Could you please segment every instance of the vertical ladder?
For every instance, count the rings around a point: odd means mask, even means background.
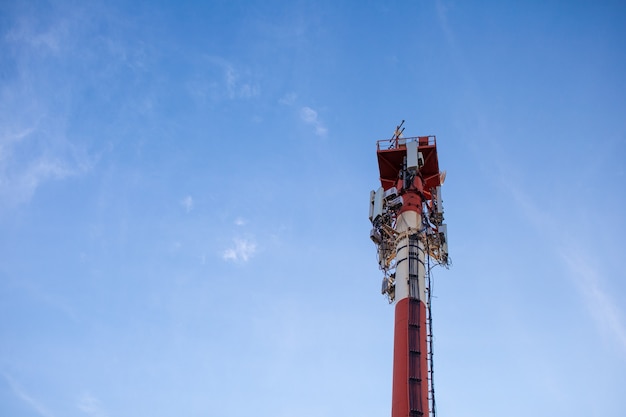
[[[432,317],[432,312],[431,308],[432,302],[432,290],[430,258],[428,251],[426,252],[426,266],[425,271],[426,275],[425,280],[426,282],[428,295],[427,300],[427,317],[426,321],[427,325],[427,330],[428,368],[428,399],[429,403],[430,417],[436,417],[436,405],[435,396],[434,379],[433,356],[433,340]]]
[[[420,347],[420,343],[424,329],[421,328],[420,300],[410,297],[409,302],[408,338],[409,346],[409,371],[408,375],[409,405],[410,417],[427,417],[424,412],[427,408],[428,404],[424,404],[422,395],[423,389],[428,388],[423,385],[429,382],[423,380],[422,358],[426,353]]]

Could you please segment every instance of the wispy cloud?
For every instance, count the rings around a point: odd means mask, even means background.
[[[4,160],[7,154],[10,153],[11,148],[14,144],[19,142],[30,135],[35,129],[32,127],[26,127],[19,130],[15,132],[6,132],[0,136],[0,163]]]
[[[294,104],[297,98],[297,97],[296,93],[292,92],[285,94],[284,96],[279,99],[279,104],[290,106]]]
[[[91,167],[91,163],[85,155],[81,155],[72,145],[62,140],[58,140],[62,149],[51,152],[40,146],[38,139],[34,138],[39,133],[35,128],[19,129],[19,133],[0,135],[0,197],[5,205],[16,205],[29,201],[38,188],[45,182],[64,179],[88,171]],[[28,148],[38,154],[25,156],[22,148]]]
[[[437,16],[441,27],[447,38],[449,43],[453,46],[455,42],[453,33],[450,28],[448,20],[448,15],[450,11],[450,5],[445,3],[444,4],[444,0],[436,0],[436,6]]]
[[[226,100],[246,100],[254,98],[260,95],[261,91],[260,85],[256,81],[253,73],[245,68],[241,68],[221,57],[217,56],[205,56],[194,66],[198,68],[189,78],[185,83],[187,90],[191,96],[203,101],[220,102]]]
[[[246,262],[255,254],[257,247],[255,242],[249,239],[241,239],[237,238],[233,240],[234,246],[225,250],[222,254],[222,258],[227,261],[232,261],[236,262],[239,261]]]
[[[567,228],[533,201],[521,188],[506,178],[502,180],[506,190],[510,193],[528,222],[536,228],[542,234],[544,239],[551,242],[567,270],[567,275],[578,289],[590,313],[600,330],[612,336],[620,346],[622,351],[626,356],[626,326],[624,313],[606,288],[607,284],[600,269],[594,266],[585,251],[577,248],[578,243],[574,240],[564,240],[563,236]]]
[[[192,210],[194,206],[194,202],[192,197],[189,195],[188,195],[181,200],[181,204],[184,208],[187,213],[188,213]]]
[[[26,18],[22,18],[9,30],[5,36],[6,41],[11,43],[24,45],[42,52],[43,51],[56,53],[59,52],[69,35],[68,22],[64,19],[53,19],[51,24],[46,27],[42,30],[42,25],[37,25],[30,19]]]
[[[67,124],[71,111],[71,96],[76,84],[68,74],[61,78],[58,64],[72,58],[74,43],[82,37],[76,35],[79,12],[70,16],[54,7],[41,22],[25,15],[15,18],[6,34],[0,41],[5,48],[6,59],[14,71],[0,86],[0,205],[4,207],[18,205],[29,201],[40,186],[47,182],[64,179],[90,170],[92,164],[85,151],[69,137]],[[48,65],[47,70],[42,70],[44,63]]]
[[[313,127],[317,136],[325,136],[328,132],[328,130],[323,122],[321,121],[317,111],[309,106],[304,106],[300,107],[296,105],[297,95],[295,92],[289,92],[279,99],[279,104],[292,107],[299,107],[299,117],[302,122]]]
[[[260,88],[258,84],[252,80],[253,78],[249,72],[238,68],[232,63],[221,57],[212,56],[207,59],[211,64],[221,70],[221,80],[212,80],[209,84],[213,92],[213,97],[218,98],[224,96],[229,99],[249,99],[260,95]],[[215,90],[221,85],[222,94]]]
[[[239,217],[235,219],[234,224],[237,226],[242,226],[246,224],[247,222],[246,220],[240,217]]]
[[[599,328],[611,335],[617,340],[621,347],[622,351],[626,354],[626,328],[623,313],[610,295],[603,287],[604,284],[599,270],[594,267],[582,250],[573,248],[570,244],[567,246],[563,245],[560,251],[561,257],[569,269],[570,275],[576,282],[586,304],[588,309],[598,324]]]
[[[225,71],[226,75],[227,87],[229,98],[233,99],[238,98],[248,99],[259,95],[260,89],[258,85],[246,81],[242,81],[240,75],[232,66],[228,66]]]
[[[8,373],[2,373],[9,386],[14,395],[24,402],[28,406],[41,417],[54,417],[54,414],[50,411],[38,400],[24,390],[22,386],[15,381]]]
[[[315,129],[315,133],[319,136],[325,136],[327,133],[327,129],[324,125],[319,119],[317,111],[307,106],[305,106],[300,109],[300,117],[303,122],[307,124],[312,125]]]
[[[89,393],[84,393],[80,398],[77,403],[77,408],[83,412],[86,415],[90,417],[106,417],[108,414],[104,410],[99,399],[98,399]]]
[[[37,283],[29,279],[21,277],[19,278],[13,278],[12,283],[18,288],[24,291],[25,295],[32,299],[32,302],[46,307],[62,313],[70,320],[77,322],[81,321],[79,315],[66,299],[41,285],[41,283]]]

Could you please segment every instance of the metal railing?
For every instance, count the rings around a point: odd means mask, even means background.
[[[432,146],[436,145],[436,136],[432,135],[427,136],[407,137],[401,137],[395,136],[389,139],[379,140],[377,142],[377,151],[384,150],[388,150],[400,148],[401,146],[405,146],[407,142],[418,141],[420,146]]]

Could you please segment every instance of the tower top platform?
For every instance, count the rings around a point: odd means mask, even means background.
[[[400,137],[395,136],[391,139],[381,140],[377,141],[377,156],[379,168],[381,185],[386,190],[394,186],[397,182],[399,173],[403,170],[404,159],[407,153],[406,144],[409,142],[418,142],[418,151],[422,154],[423,164],[419,170],[423,180],[425,190],[429,190],[441,184],[436,142],[436,136]]]

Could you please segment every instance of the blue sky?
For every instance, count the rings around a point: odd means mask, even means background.
[[[434,271],[435,378],[439,416],[624,416],[626,409],[626,270],[624,260],[626,185],[626,8],[621,2],[563,1],[438,1],[293,1],[124,2],[4,1],[0,8],[0,415],[17,417],[214,416],[384,416],[390,414],[393,310],[379,293],[381,279],[367,221],[369,191],[379,186],[374,142],[389,137],[403,118],[408,136],[437,135],[441,167],[448,172],[443,194],[453,267]]]

